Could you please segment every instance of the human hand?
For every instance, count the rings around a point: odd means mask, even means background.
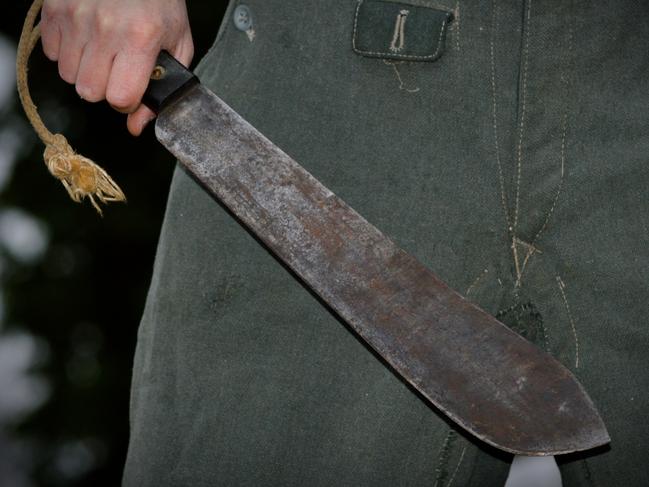
[[[41,15],[41,32],[43,49],[46,56],[53,61],[58,61],[59,74],[67,82],[75,85],[77,93],[87,101],[96,102],[106,99],[111,106],[122,113],[128,113],[127,128],[136,137],[155,116],[153,112],[140,103],[146,89],[159,52],[163,49],[168,51],[187,67],[193,58],[193,43],[184,0],[45,0]]]

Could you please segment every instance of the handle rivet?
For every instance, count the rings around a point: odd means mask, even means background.
[[[157,65],[153,70],[151,77],[152,80],[159,80],[163,78],[166,74],[166,70],[163,66]]]

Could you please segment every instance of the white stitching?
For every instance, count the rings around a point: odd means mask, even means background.
[[[532,246],[547,227],[551,217],[555,210],[559,198],[561,194],[564,182],[565,166],[565,148],[567,125],[567,109],[563,114],[561,143],[560,164],[560,181],[554,198],[551,206],[541,227],[532,240]]]
[[[465,297],[468,297],[471,291],[477,286],[484,276],[488,274],[489,270],[486,267],[480,274],[472,283],[467,289],[465,293]]]
[[[522,151],[525,117],[526,111],[527,89],[527,77],[529,62],[529,41],[531,26],[530,20],[531,12],[532,0],[529,0],[527,12],[527,22],[525,36],[524,61],[522,95],[522,106],[521,119],[519,127],[519,138],[517,154],[517,174],[515,206],[514,221],[513,225],[515,234],[517,228],[520,198],[520,187],[522,168]]]
[[[401,51],[404,47],[405,43],[405,23],[410,10],[405,9],[401,9],[395,20],[395,25],[393,37],[389,49],[393,53]]]
[[[513,241],[515,245],[519,244],[528,249],[527,250],[522,264],[520,267],[520,276],[517,280],[516,287],[520,287],[523,274],[524,274],[527,264],[531,256],[536,253],[540,254],[544,253],[537,247],[532,243],[526,242],[517,237],[513,237]]]
[[[499,179],[501,194],[501,202],[505,216],[508,228],[508,233],[511,233],[512,229],[508,206],[503,173],[502,164],[500,157],[500,151],[498,135],[497,118],[497,102],[496,89],[495,66],[494,41],[494,37],[497,26],[497,14],[496,0],[492,0],[492,30],[490,42],[491,66],[492,102],[494,139]]]
[[[532,239],[530,243],[523,242],[514,235],[512,236],[513,242],[514,258],[517,271],[517,277],[516,286],[519,287],[528,261],[535,252],[541,253],[536,246],[536,243],[547,228],[552,216],[555,211],[564,186],[565,176],[565,168],[566,152],[568,105],[565,103],[561,121],[560,168],[560,178],[555,195],[549,209],[541,226]],[[518,258],[516,243],[524,244],[528,248],[521,267]],[[573,26],[571,22],[568,32],[568,60],[573,50]],[[567,75],[562,77],[564,89],[567,95],[570,82]]]
[[[439,451],[437,466],[435,470],[436,474],[436,478],[435,483],[433,487],[442,487],[439,482],[444,480],[443,478],[445,475],[444,470],[447,465],[449,458],[452,446],[457,436],[457,434],[453,429],[449,428],[447,433],[440,447],[440,453]]]
[[[360,8],[364,1],[365,0],[359,0],[358,2],[354,20],[354,24],[352,40],[352,48],[356,53],[377,56],[386,56],[391,58],[412,59],[435,59],[440,51],[442,38],[446,29],[448,17],[443,20],[439,36],[437,42],[437,47],[435,51],[432,55],[425,56],[421,56],[398,54],[388,52],[364,51],[356,47],[357,28],[357,24]]]
[[[514,218],[512,231],[512,248],[517,280],[516,278],[515,287],[516,293],[521,284],[522,274],[518,251],[516,244],[516,236],[518,221],[520,202],[520,187],[522,171],[522,152],[527,93],[527,77],[529,62],[529,41],[531,26],[530,20],[532,0],[529,0],[527,10],[527,18],[525,34],[525,46],[523,56],[524,61],[522,87],[522,107],[521,118],[519,128],[519,137],[517,153],[517,173],[515,199]]]
[[[562,122],[561,147],[560,152],[560,181],[552,204],[541,227],[532,240],[533,245],[545,230],[555,210],[559,198],[561,194],[564,182],[565,168],[565,154],[567,125],[567,115],[568,111],[567,104],[565,104]],[[573,27],[571,22],[568,33],[568,45],[569,61],[572,53],[573,45]],[[568,74],[564,78],[564,85],[567,95],[569,85]]]
[[[462,451],[459,459],[455,469],[446,486],[447,487],[451,487],[459,470],[461,464],[466,453],[467,449],[466,445]]]
[[[397,63],[401,64],[404,61],[394,61],[387,59],[383,59],[383,63],[393,68],[396,76],[399,83],[399,89],[406,92],[411,93],[415,93],[420,91],[420,87],[412,88],[407,88],[404,83],[400,73],[397,67]]]
[[[575,368],[579,368],[579,342],[575,323],[567,298],[565,291],[566,286],[565,284],[559,275],[557,275],[556,279],[563,301],[567,312],[573,335],[575,343]]]

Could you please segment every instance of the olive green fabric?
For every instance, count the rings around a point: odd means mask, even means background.
[[[243,33],[232,26],[232,3],[216,42],[198,70],[202,81],[354,208],[462,293],[547,350],[575,372],[597,404],[612,436],[612,447],[559,459],[565,486],[649,486],[648,370],[649,327],[647,323],[649,212],[646,190],[649,179],[649,23],[644,2],[492,1],[441,1],[429,5],[455,12],[442,56],[435,62],[400,61],[366,57],[353,52],[352,37],[357,3],[353,0],[247,0],[254,19],[254,32]],[[135,357],[131,409],[131,438],[124,476],[125,486],[275,485],[280,486],[503,486],[511,458],[457,432],[398,378],[180,168],[175,173]]]

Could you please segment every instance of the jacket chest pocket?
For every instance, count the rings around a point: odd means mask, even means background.
[[[353,50],[361,56],[389,59],[415,61],[435,61],[443,54],[447,28],[453,17],[452,12],[438,8],[381,0],[359,0],[355,14],[352,41]]]

